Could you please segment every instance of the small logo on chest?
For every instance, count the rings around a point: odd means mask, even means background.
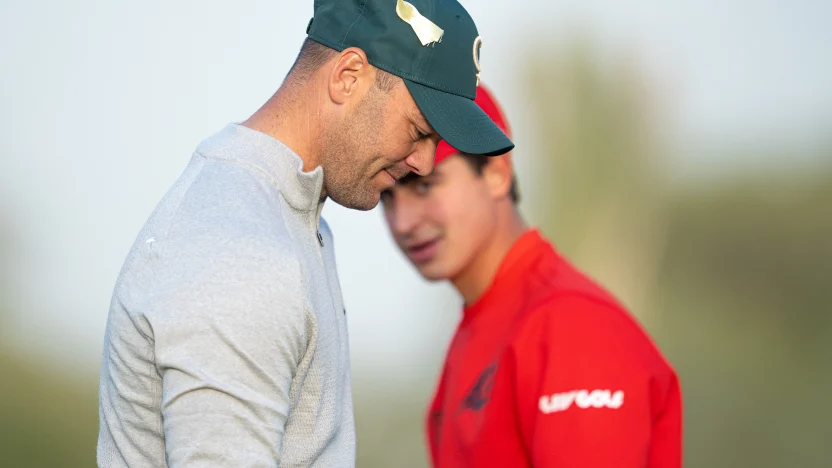
[[[489,402],[494,382],[494,378],[497,368],[497,364],[491,364],[483,370],[463,400],[463,410],[469,409],[475,411],[480,410]]]

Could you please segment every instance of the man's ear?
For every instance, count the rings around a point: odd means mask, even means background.
[[[351,47],[342,51],[335,59],[328,78],[328,86],[330,99],[337,104],[343,104],[356,97],[360,97],[368,88],[367,84],[372,84],[375,79],[375,73],[373,68],[370,64],[364,51],[355,47]]]
[[[483,168],[483,176],[487,182],[490,193],[494,199],[498,199],[509,196],[511,187],[513,170],[511,160],[510,153],[499,156],[488,157],[488,161]]]

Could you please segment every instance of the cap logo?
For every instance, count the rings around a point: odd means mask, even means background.
[[[396,12],[398,16],[412,27],[418,38],[423,46],[427,46],[433,43],[441,42],[444,31],[431,21],[425,17],[411,3],[401,0],[397,0]]]
[[[480,64],[480,52],[482,44],[482,40],[479,35],[474,41],[473,48],[473,58],[475,67],[477,71],[476,78],[477,82],[477,86],[479,86],[480,80],[481,65]]]

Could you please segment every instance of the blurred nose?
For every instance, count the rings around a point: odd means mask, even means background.
[[[415,151],[405,159],[405,160],[411,171],[421,176],[429,175],[433,169],[436,150],[438,144],[438,140],[433,138],[426,138],[419,142]]]
[[[385,214],[387,222],[391,230],[396,237],[406,236],[414,232],[421,222],[422,216],[422,208],[420,202],[404,190],[399,190],[390,200],[384,202]]]

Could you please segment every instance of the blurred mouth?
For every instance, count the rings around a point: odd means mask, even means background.
[[[431,260],[435,256],[439,246],[440,238],[437,237],[431,240],[408,245],[405,250],[408,256],[414,263],[419,264],[425,263]]]

